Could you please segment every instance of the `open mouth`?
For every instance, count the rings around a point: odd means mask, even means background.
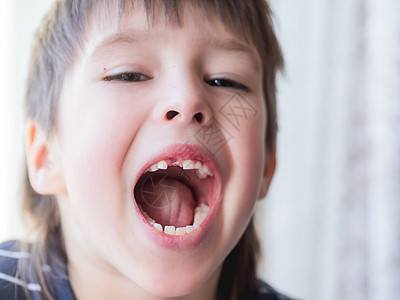
[[[219,193],[219,176],[214,176],[214,172],[218,172],[211,161],[197,154],[184,157],[168,157],[153,164],[144,171],[134,188],[134,196],[140,211],[149,224],[159,231],[169,235],[186,235],[197,229],[206,219],[215,203]]]

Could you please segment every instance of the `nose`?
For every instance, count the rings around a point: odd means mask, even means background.
[[[172,110],[168,110],[165,116],[165,119],[169,121],[173,120],[176,117],[180,118],[179,117],[179,115],[183,115],[181,113],[175,110],[171,109]],[[194,122],[196,122],[202,124],[204,119],[205,119],[204,114],[204,113],[200,111],[196,113],[195,113],[192,118]],[[191,113],[190,112],[186,114],[185,113],[185,117],[187,114],[190,118]],[[204,123],[206,123],[205,121]]]
[[[162,113],[164,123],[165,122],[189,126],[194,124],[199,125],[203,125],[210,121],[213,115],[213,113],[210,101],[207,96],[206,89],[203,82],[199,79],[198,80],[194,79],[190,80],[179,80],[179,86],[174,85],[169,87],[162,100],[163,104]]]

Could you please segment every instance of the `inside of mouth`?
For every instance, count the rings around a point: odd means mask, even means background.
[[[165,170],[159,170],[155,172],[147,172],[141,176],[134,189],[134,195],[137,203],[142,213],[149,223],[159,224],[164,228],[173,226],[175,228],[190,228],[203,220],[208,211],[209,204],[208,200],[211,188],[210,184],[212,179],[210,178],[200,180],[195,174],[195,170],[184,170],[179,167],[170,167]]]

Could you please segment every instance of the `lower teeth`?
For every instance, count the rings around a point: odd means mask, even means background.
[[[150,224],[159,231],[165,233],[169,235],[183,235],[188,234],[193,231],[200,226],[200,225],[204,220],[208,214],[210,210],[210,208],[205,204],[201,204],[201,205],[195,208],[194,221],[193,225],[189,225],[185,227],[181,227],[175,228],[175,226],[170,226],[166,225],[164,228],[161,224],[157,223],[139,206],[140,209],[142,213],[145,218],[149,223]]]

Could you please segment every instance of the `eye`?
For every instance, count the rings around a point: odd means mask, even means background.
[[[107,81],[115,81],[134,82],[145,81],[150,79],[151,78],[141,73],[135,72],[125,72],[123,73],[116,74],[114,75],[107,76],[102,80]]]
[[[247,92],[251,91],[246,86],[233,80],[220,78],[218,78],[214,79],[208,80],[205,82],[211,86],[220,87],[234,88],[242,90]]]

